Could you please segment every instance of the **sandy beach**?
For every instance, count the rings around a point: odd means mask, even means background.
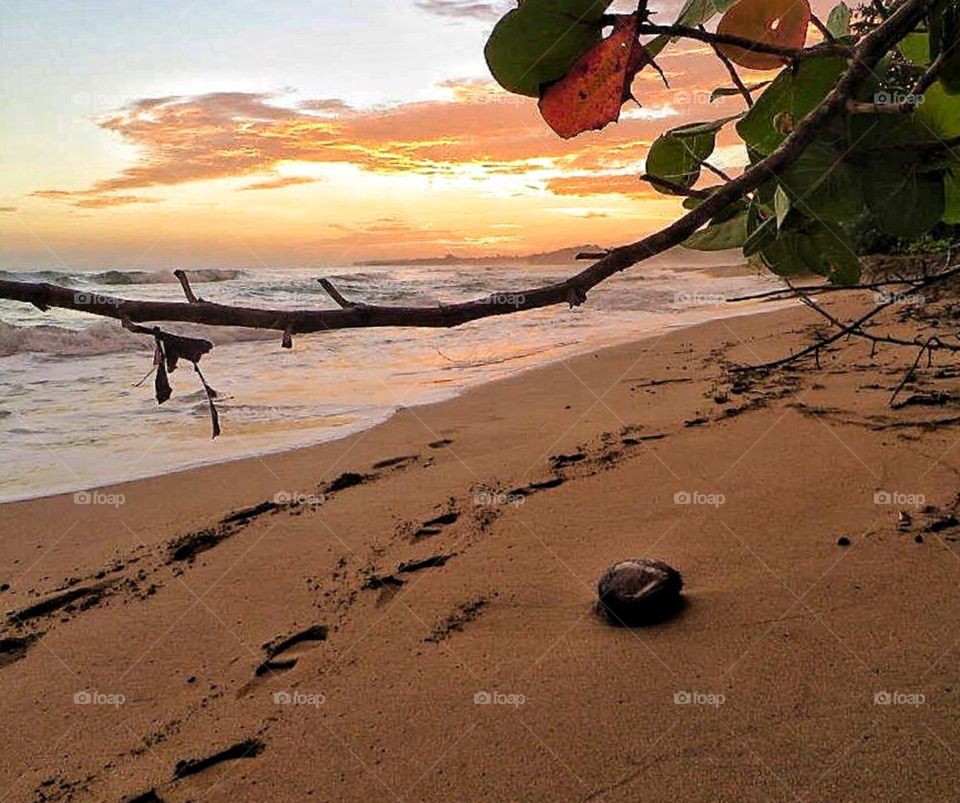
[[[0,719],[8,735],[0,762],[0,800],[7,801],[548,801],[948,800],[958,798],[960,617],[957,494],[960,487],[960,376],[943,363],[921,368],[895,410],[888,403],[913,355],[841,340],[814,362],[763,376],[732,376],[724,367],[777,358],[809,342],[815,315],[795,309],[718,321],[581,356],[470,390],[452,401],[405,410],[379,427],[321,446],[98,489],[79,502],[71,495],[0,506]],[[613,628],[594,613],[596,580],[609,565],[631,556],[663,559],[684,574],[686,607],[655,628]],[[840,314],[857,303],[849,297],[826,307]]]

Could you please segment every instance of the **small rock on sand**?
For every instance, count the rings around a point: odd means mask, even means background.
[[[845,536],[841,536],[837,541],[837,545],[844,547],[848,546],[852,543],[849,538]]]

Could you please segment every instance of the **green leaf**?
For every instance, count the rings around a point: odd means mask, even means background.
[[[745,209],[727,220],[719,222],[713,222],[705,228],[695,233],[681,244],[686,248],[703,251],[716,251],[742,247],[747,237],[747,213]]]
[[[942,55],[944,60],[939,79],[942,86],[950,94],[960,93],[960,42],[960,4],[955,0],[942,0],[930,13],[930,59],[935,60]]]
[[[841,38],[851,35],[851,30],[850,26],[851,20],[851,10],[843,1],[831,10],[827,21],[826,26],[830,33],[836,38]]]
[[[931,63],[930,50],[929,35],[925,33],[918,33],[914,32],[907,35],[899,44],[899,48],[904,57],[909,61],[919,66],[927,66]]]
[[[722,97],[734,96],[743,94],[739,87],[723,87],[715,88],[711,93],[709,100],[712,103]],[[746,85],[746,88],[752,93],[769,85],[772,81],[769,80],[750,85]]]
[[[761,218],[757,203],[753,203],[748,210],[747,225],[747,237],[742,248],[744,256],[748,257],[760,253],[762,249],[777,237],[776,222],[774,217]]]
[[[960,135],[960,95],[954,95],[947,93],[941,82],[937,82],[923,94],[923,101],[917,108],[913,115],[921,126],[926,128],[929,139],[943,139],[950,138]],[[960,43],[956,46],[960,50]]]
[[[737,126],[737,131],[749,147],[765,155],[771,153],[786,137],[789,132],[784,124],[788,119],[797,123],[823,101],[833,87],[845,66],[844,59],[836,57],[806,58],[795,68],[789,67],[782,71]]]
[[[724,124],[735,118],[726,118],[718,121],[689,124],[667,132],[659,137],[651,147],[646,160],[646,173],[685,188],[693,186],[699,178],[701,163],[713,153],[716,143],[716,134]],[[664,194],[675,194],[653,183],[654,188]]]
[[[917,162],[908,162],[906,157],[889,157],[864,172],[863,179],[864,192],[868,206],[875,217],[878,225],[883,231],[900,238],[911,239],[926,233],[943,217],[946,209],[945,186],[942,172],[923,172]]]
[[[613,0],[525,0],[522,6],[509,12],[497,23],[485,46],[485,57],[491,73],[500,85],[511,92],[535,97],[539,95],[541,85],[560,79],[586,51],[601,41],[602,17]]]
[[[782,187],[786,190],[793,205],[807,216],[838,222],[851,221],[863,212],[864,202],[860,173],[843,160],[843,154],[827,142],[818,140],[810,144],[802,153],[779,177]]]
[[[948,172],[945,177],[945,211],[942,219],[944,223],[953,224],[960,224],[960,179],[955,172]]]
[[[781,231],[775,239],[768,241],[760,252],[762,260],[775,274],[787,276],[814,273],[825,276],[834,284],[851,285],[859,281],[861,265],[842,229],[833,224],[819,221],[804,221],[801,228]]]
[[[782,186],[778,184],[774,196],[774,206],[776,217],[777,229],[782,228],[787,217],[792,208],[792,203],[789,196]]]

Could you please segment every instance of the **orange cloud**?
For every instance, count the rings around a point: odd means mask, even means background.
[[[51,190],[39,191],[32,193],[33,196],[50,200],[58,200],[69,201],[75,206],[82,208],[96,209],[133,204],[148,203],[158,203],[161,199],[131,195],[101,195],[97,189],[90,190],[73,192],[58,190]]]
[[[291,177],[280,177],[262,181],[242,187],[242,191],[264,190],[279,189],[292,186],[315,183],[319,179],[306,177],[289,176]]]
[[[351,165],[376,174],[457,175],[469,170],[471,176],[526,175],[539,187],[546,173],[554,176],[545,186],[552,191],[568,195],[575,186],[582,195],[601,184],[578,177],[590,169],[613,173],[640,172],[648,146],[664,128],[699,119],[713,119],[737,107],[737,97],[707,105],[706,91],[694,88],[722,83],[726,73],[713,59],[683,58],[683,90],[675,91],[643,74],[635,89],[644,107],[627,107],[620,123],[566,142],[555,137],[539,117],[535,100],[511,95],[488,81],[449,81],[439,85],[450,95],[446,100],[423,101],[369,109],[353,109],[337,98],[309,100],[292,107],[278,106],[274,96],[254,93],[229,92],[141,99],[98,125],[139,149],[139,160],[120,173],[80,190],[53,189],[37,191],[36,196],[90,208],[154,201],[132,191],[214,179],[264,177],[242,189],[265,190],[306,183],[310,178],[277,178],[277,167],[284,162]],[[634,199],[644,196],[627,177],[616,180],[617,193]],[[611,183],[604,178],[603,193],[608,195]],[[668,72],[677,65],[663,57]]]

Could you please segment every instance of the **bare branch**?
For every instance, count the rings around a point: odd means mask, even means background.
[[[736,67],[722,51],[716,42],[710,42],[711,46],[716,56],[723,64],[727,70],[735,86],[740,92],[744,99],[748,108],[752,108],[753,104],[753,99],[750,91],[741,79]],[[698,29],[705,32],[704,26],[700,25]]]
[[[329,282],[320,282],[341,308],[332,310],[261,309],[229,306],[207,301],[192,303],[134,301],[104,296],[91,296],[46,283],[0,281],[0,298],[29,303],[39,306],[69,309],[132,323],[164,321],[277,330],[287,335],[359,327],[454,327],[477,319],[568,303],[575,306],[583,302],[589,289],[634,265],[679,244],[731,205],[789,166],[844,110],[857,89],[868,79],[879,60],[924,18],[933,0],[905,0],[886,22],[869,33],[853,49],[843,46],[840,50],[852,60],[831,92],[819,106],[801,120],[776,150],[713,192],[701,204],[665,228],[634,243],[611,250],[591,266],[561,282],[534,288],[497,293],[477,300],[440,306],[407,307],[354,304],[343,298]],[[709,41],[701,31],[674,26],[647,26],[647,33],[665,33]],[[839,52],[835,46],[820,46],[806,50],[817,55]],[[744,40],[727,36],[722,41],[744,46]]]
[[[787,62],[830,55],[835,55],[851,57],[856,52],[854,48],[841,44],[825,43],[802,49],[784,47],[760,42],[736,35],[712,33],[681,25],[661,25],[646,22],[638,24],[638,33],[642,35],[650,34],[692,39],[709,44],[724,44],[738,47],[758,53],[766,53],[783,57]]]
[[[188,302],[194,304],[199,302],[199,301],[192,291],[186,272],[182,269],[174,270],[174,275],[179,281],[181,285]]]
[[[348,309],[355,308],[363,305],[355,302],[351,302],[344,298],[330,281],[326,277],[318,280],[322,287],[341,308]]]

